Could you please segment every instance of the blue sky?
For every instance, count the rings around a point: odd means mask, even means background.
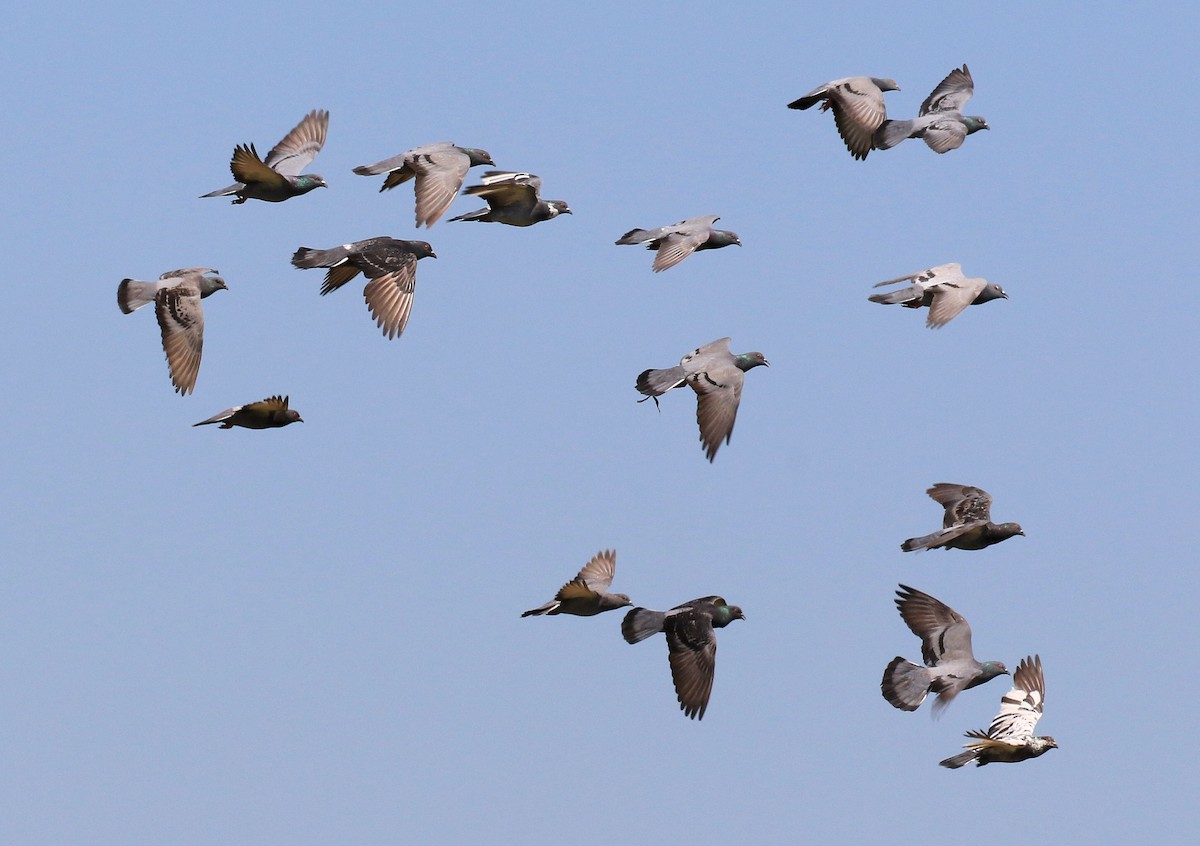
[[[961,844],[966,826],[995,843],[1018,827],[1048,842],[1181,842],[1197,784],[1186,735],[1200,691],[1188,661],[1196,643],[1194,338],[1197,302],[1191,264],[1198,116],[1188,85],[1198,13],[1100,4],[1084,16],[1041,4],[795,8],[789,3],[683,7],[456,4],[438,9],[350,3],[171,8],[137,2],[102,8],[49,3],[15,13],[1,37],[5,70],[9,281],[3,363],[8,408],[0,627],[5,765],[0,771],[0,841],[24,844],[183,844],[689,841]],[[969,617],[978,656],[1008,662],[1039,652],[1049,687],[1042,724],[1062,748],[1024,765],[950,771],[935,766],[995,713],[1007,679],[964,693],[939,721],[889,708],[877,685],[888,660],[920,653],[890,601],[898,581],[933,593]],[[700,724],[679,714],[661,638],[631,647],[619,637],[620,616],[522,619],[602,547],[618,549],[615,589],[657,609],[715,592],[744,607],[748,619],[721,631],[714,695]],[[383,192],[350,169],[440,139],[488,149],[500,168],[534,171],[575,213],[528,229],[449,222],[414,231],[411,189]],[[966,61],[977,83],[969,108],[993,126],[943,157],[914,140],[854,162],[827,115],[784,108],[819,83],[853,74],[895,77],[889,113],[910,117],[937,81]],[[428,238],[439,257],[420,262],[414,311],[402,339],[382,339],[353,284],[320,298],[320,273],[290,267],[292,251],[380,235]],[[734,440],[708,465],[698,443],[690,392],[638,405],[634,376],[722,335],[772,361],[748,375]],[[219,267],[230,289],[205,300],[206,350],[194,396],[173,395],[152,314],[117,311],[116,282],[191,264]],[[331,110],[329,140],[312,167],[331,187],[279,205],[197,199],[227,182],[232,146],[252,141],[264,152],[313,107]],[[924,489],[937,480],[980,485],[993,493],[995,519],[1020,521],[1029,535],[980,552],[900,553],[899,542],[940,524]],[[948,261],[1005,286],[1011,298],[971,309],[935,333],[917,312],[867,303],[872,283]],[[611,243],[625,231],[716,213],[746,246],[699,254],[656,276],[648,252]],[[267,433],[190,427],[222,408],[285,393],[307,422]],[[446,218],[477,206],[460,197]]]

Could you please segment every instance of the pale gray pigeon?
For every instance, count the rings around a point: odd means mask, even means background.
[[[1017,535],[1025,536],[1021,526],[1016,523],[993,524],[990,519],[991,495],[980,488],[952,483],[936,483],[926,491],[929,496],[945,508],[943,529],[924,536],[905,540],[901,547],[903,551],[914,551],[939,548],[948,549],[979,550]]]
[[[295,422],[304,422],[298,412],[289,408],[289,397],[276,395],[260,401],[230,408],[192,426],[220,423],[220,429],[229,429],[235,426],[253,429],[279,428]]]
[[[391,340],[403,332],[410,314],[415,288],[416,263],[420,258],[436,256],[429,243],[423,241],[403,240],[380,236],[346,244],[326,250],[301,247],[292,255],[292,264],[300,269],[329,268],[320,293],[325,295],[352,280],[360,271],[370,280],[364,288],[364,299],[385,336]]]
[[[1037,757],[1058,746],[1054,738],[1049,736],[1035,736],[1033,732],[1042,714],[1045,695],[1045,683],[1039,655],[1023,658],[1014,674],[1012,689],[1002,697],[1000,710],[986,731],[972,730],[965,733],[972,741],[964,745],[966,751],[939,762],[942,767],[957,768],[974,761],[978,767],[995,762],[1019,762]]]
[[[675,224],[651,230],[635,229],[628,231],[614,243],[621,245],[632,245],[647,242],[647,249],[657,251],[652,267],[654,272],[659,272],[674,266],[698,250],[715,249],[735,244],[741,246],[740,240],[735,232],[714,229],[712,225],[720,218],[716,215],[691,218]]]
[[[723,628],[734,620],[744,620],[745,616],[739,607],[728,605],[721,596],[706,596],[678,605],[665,613],[637,607],[628,612],[622,623],[622,635],[628,643],[634,644],[660,631],[665,632],[669,650],[669,660],[674,684],[681,710],[691,719],[702,719],[710,697],[715,669],[716,640],[714,628]]]
[[[761,352],[750,352],[734,355],[729,352],[730,338],[725,337],[696,349],[682,358],[678,366],[665,369],[647,369],[637,376],[636,387],[647,398],[654,398],[657,406],[657,397],[686,383],[697,393],[697,420],[708,460],[712,462],[722,442],[728,443],[731,438],[744,382],[744,372],[761,365],[770,366]]]
[[[932,709],[936,717],[959,692],[974,687],[1008,671],[1003,663],[994,661],[979,662],[974,658],[971,642],[971,629],[964,617],[934,597],[900,583],[895,602],[904,621],[915,635],[921,638],[924,668],[898,656],[891,661],[885,670],[881,684],[882,694],[895,708],[913,712],[921,705],[931,689],[937,696]]]
[[[355,166],[354,173],[361,175],[387,174],[380,191],[388,190],[415,178],[416,226],[429,228],[443,215],[460,189],[470,167],[478,165],[495,165],[489,153],[480,149],[459,147],[450,142],[440,142],[415,148],[371,165]]]
[[[540,196],[541,179],[533,174],[521,172],[487,171],[482,176],[482,184],[468,187],[463,194],[483,197],[489,207],[454,217],[450,221],[498,222],[514,226],[525,227],[566,214],[572,213],[566,202],[561,200],[543,200]]]
[[[874,144],[877,149],[888,149],[908,138],[923,138],[931,149],[940,154],[961,146],[967,135],[990,128],[983,116],[963,116],[961,109],[973,94],[973,80],[966,64],[960,69],[952,70],[923,102],[918,117],[912,120],[887,120],[875,131]]]
[[[148,282],[131,279],[122,280],[118,288],[118,304],[123,312],[129,313],[153,300],[172,382],[177,392],[183,395],[193,392],[202,356],[204,319],[200,300],[218,290],[227,290],[227,284],[209,268],[185,268],[164,273],[158,282]]]
[[[570,614],[580,616],[590,616],[633,604],[627,595],[608,593],[615,571],[615,550],[599,551],[577,574],[558,591],[553,600],[537,608],[523,612],[521,617],[544,615]]]
[[[836,80],[818,87],[806,95],[788,104],[788,108],[804,110],[820,102],[822,111],[832,110],[838,131],[847,148],[856,160],[864,160],[873,147],[873,135],[886,118],[886,109],[883,92],[901,90],[894,80],[862,76]]]
[[[325,180],[317,174],[304,174],[300,172],[314,159],[325,143],[328,128],[329,112],[324,110],[313,110],[300,121],[269,153],[265,161],[260,158],[253,144],[236,146],[230,167],[236,182],[231,186],[204,194],[201,198],[236,195],[233,204],[242,204],[248,199],[278,202],[306,193],[318,187],[327,187]]]
[[[969,305],[976,305],[1008,296],[1001,286],[981,278],[965,278],[959,263],[946,263],[919,272],[878,283],[873,287],[879,287],[905,282],[912,283],[907,287],[890,292],[870,295],[868,299],[873,302],[885,304],[900,304],[909,308],[930,307],[926,323],[928,328],[940,328],[959,314]]]

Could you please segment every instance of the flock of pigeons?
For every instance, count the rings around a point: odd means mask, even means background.
[[[950,72],[925,100],[913,120],[887,120],[884,93],[900,89],[891,79],[852,77],[826,83],[790,104],[788,108],[832,110],[839,134],[853,157],[862,160],[874,149],[886,150],[909,138],[922,138],[937,154],[956,149],[971,133],[989,128],[985,119],[960,112],[973,92],[973,79],[965,65]],[[934,597],[902,584],[895,601],[903,620],[922,641],[923,667],[898,656],[886,668],[880,689],[897,709],[916,710],[932,690],[937,713],[959,693],[1008,672],[1003,662],[975,660],[967,620]],[[323,249],[298,247],[290,262],[299,269],[325,268],[322,296],[364,274],[364,302],[386,338],[402,334],[411,313],[418,260],[437,255],[426,241],[375,237]],[[662,612],[634,606],[623,618],[621,633],[631,645],[662,631],[667,641],[670,669],[681,710],[692,719],[704,717],[715,673],[716,630],[746,616],[720,596],[704,596]],[[125,314],[153,302],[172,383],[180,395],[193,392],[202,356],[204,319],[201,300],[228,286],[215,269],[195,267],[164,272],[156,282],[124,278],[118,286],[118,305]],[[688,352],[675,367],[644,370],[635,381],[644,402],[687,384],[696,394],[700,440],[710,463],[732,432],[747,370],[770,365],[761,352],[731,353],[727,337]],[[314,109],[261,159],[254,144],[236,146],[229,166],[236,182],[202,197],[232,196],[236,205],[251,199],[278,203],[328,185],[321,176],[303,172],[326,143],[329,113]],[[988,730],[967,732],[966,751],[940,762],[946,767],[1026,760],[1057,746],[1053,738],[1033,736],[1046,693],[1040,658],[1023,658]],[[416,227],[430,227],[442,217],[460,191],[471,166],[495,165],[487,151],[444,142],[417,147],[373,164],[353,168],[361,176],[385,175],[381,191],[414,182]],[[908,283],[900,289],[868,296],[871,302],[929,308],[927,326],[938,329],[971,305],[1008,297],[999,285],[964,275],[958,263],[948,263],[883,282],[875,287]],[[941,530],[902,542],[902,550],[945,549],[978,550],[1023,533],[1019,524],[990,522],[991,495],[976,487],[939,482],[927,493],[946,510]],[[461,193],[482,198],[488,206],[449,219],[526,227],[572,212],[566,201],[541,198],[541,178],[527,172],[490,170]],[[631,229],[614,242],[619,245],[643,244],[655,253],[652,271],[669,270],[695,252],[742,244],[735,232],[713,228],[718,216],[701,216],[654,229]],[[633,604],[628,595],[608,593],[615,571],[615,550],[600,551],[548,602],[521,615],[594,615]],[[255,429],[277,428],[303,421],[286,396],[277,396],[230,408],[196,424]]]

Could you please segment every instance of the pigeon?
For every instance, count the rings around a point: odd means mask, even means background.
[[[280,428],[295,422],[304,422],[297,411],[288,409],[288,396],[275,395],[260,401],[227,409],[203,421],[193,424],[193,427],[216,423],[221,423],[220,429],[229,429],[236,426],[252,429]]]
[[[329,114],[326,110],[313,110],[300,121],[269,153],[264,161],[260,158],[254,145],[238,145],[233,153],[230,168],[237,182],[231,186],[204,194],[201,198],[236,195],[233,204],[241,204],[250,198],[276,203],[306,193],[318,187],[327,187],[325,180],[319,174],[301,174],[304,167],[311,163],[326,142]]]
[[[647,369],[637,377],[636,388],[647,398],[654,398],[657,406],[657,397],[674,388],[687,384],[697,393],[697,419],[700,431],[700,440],[705,447],[708,460],[712,463],[722,441],[730,441],[741,396],[744,380],[744,372],[760,365],[770,366],[761,352],[750,352],[734,355],[729,352],[729,337],[717,340],[696,349],[682,358],[678,366],[665,369]]]
[[[614,575],[616,550],[599,551],[577,574],[558,591],[553,600],[537,608],[523,612],[521,617],[566,614],[580,616],[591,616],[607,611],[634,604],[626,594],[612,594],[607,592]]]
[[[176,392],[185,395],[193,391],[197,377],[202,353],[204,320],[200,300],[218,290],[228,290],[225,281],[210,268],[185,268],[164,273],[156,283],[125,278],[118,286],[118,305],[124,313],[130,313],[153,300],[171,377]]]
[[[1039,655],[1023,658],[1013,676],[1013,688],[1002,697],[1000,710],[986,732],[975,730],[964,733],[973,740],[963,746],[967,751],[938,762],[945,768],[958,768],[974,761],[978,767],[995,762],[1015,763],[1037,757],[1058,746],[1054,738],[1049,736],[1034,736],[1033,732],[1042,714],[1045,695],[1045,683]]]
[[[451,221],[463,220],[485,222],[495,222],[524,227],[565,214],[572,213],[566,202],[561,200],[543,200],[540,196],[541,179],[534,174],[500,171],[486,171],[482,177],[482,184],[468,187],[463,194],[481,196],[488,204],[488,208],[453,217]]]
[[[293,265],[299,269],[329,268],[320,293],[325,295],[347,283],[361,271],[370,280],[364,288],[364,299],[386,338],[393,339],[402,333],[409,318],[415,287],[416,264],[420,258],[437,257],[429,243],[421,241],[402,240],[381,236],[345,244],[327,250],[299,247],[291,259]]]
[[[901,583],[895,602],[904,621],[913,633],[922,639],[922,655],[925,667],[921,667],[898,656],[891,661],[885,670],[881,684],[882,695],[895,707],[907,711],[917,710],[931,690],[938,696],[932,710],[937,716],[959,692],[974,687],[1008,671],[1003,663],[994,661],[977,662],[973,656],[970,625],[961,615],[935,598]]]
[[[912,274],[878,283],[874,288],[904,282],[911,282],[910,286],[887,293],[873,294],[867,298],[872,302],[887,304],[900,304],[909,308],[930,307],[926,327],[933,329],[942,327],[960,313],[969,305],[976,305],[1008,296],[1001,286],[981,278],[967,278],[963,275],[960,263],[946,263]]]
[[[621,245],[632,245],[647,242],[647,249],[657,251],[652,268],[655,273],[675,266],[697,250],[715,249],[735,244],[741,247],[741,242],[736,232],[714,229],[712,224],[720,218],[714,215],[688,219],[675,224],[651,230],[635,229],[628,231],[614,243]]]
[[[478,165],[495,165],[489,153],[480,149],[459,147],[450,142],[440,142],[415,148],[371,165],[355,166],[354,173],[366,176],[387,173],[380,191],[388,190],[415,178],[416,212],[416,227],[430,227],[443,215],[460,189],[469,168]]]
[[[818,87],[806,95],[788,104],[788,108],[806,110],[820,101],[822,111],[832,110],[838,131],[847,148],[856,160],[864,160],[873,147],[872,139],[876,131],[886,118],[886,109],[883,92],[901,90],[894,80],[860,76],[836,80]]]
[[[1016,523],[993,524],[990,520],[991,495],[977,487],[944,482],[935,484],[926,491],[929,496],[945,508],[943,529],[921,537],[906,539],[901,546],[903,552],[939,548],[948,549],[979,550],[1017,535],[1025,536],[1021,526]]]
[[[622,623],[622,635],[628,643],[634,644],[660,631],[665,632],[669,650],[669,660],[674,684],[681,710],[691,719],[702,719],[710,697],[715,669],[716,640],[714,628],[723,628],[734,620],[744,620],[745,616],[739,606],[729,606],[721,596],[706,596],[678,605],[665,613],[637,607],[627,613]]]
[[[907,138],[923,138],[928,146],[937,153],[941,154],[961,146],[966,136],[980,130],[991,129],[982,116],[964,116],[960,110],[973,94],[973,80],[966,64],[960,69],[953,69],[923,102],[917,118],[912,120],[886,120],[876,129],[873,139],[875,148],[885,150],[895,146]]]

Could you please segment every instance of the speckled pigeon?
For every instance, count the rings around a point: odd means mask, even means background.
[[[931,690],[937,695],[933,708],[934,715],[939,714],[959,692],[974,687],[1008,671],[1003,663],[994,661],[979,662],[974,658],[971,642],[971,629],[964,617],[932,596],[900,583],[895,602],[904,621],[915,635],[921,638],[924,668],[898,656],[891,661],[885,670],[881,684],[882,694],[895,708],[913,712],[921,705]]]
[[[634,644],[660,631],[665,632],[669,650],[669,662],[680,708],[689,718],[702,720],[710,697],[715,669],[716,640],[714,628],[722,628],[734,620],[744,620],[745,616],[739,606],[729,606],[721,596],[706,596],[678,605],[665,613],[637,607],[628,612],[622,623],[622,635],[628,643]]]
[[[391,340],[403,332],[410,314],[415,288],[416,263],[420,258],[436,256],[429,244],[422,241],[402,240],[381,236],[345,244],[326,250],[301,247],[293,255],[291,263],[299,269],[329,268],[320,293],[325,295],[352,280],[360,271],[370,280],[364,288],[364,299],[385,336]]]
[[[966,64],[960,69],[952,70],[923,102],[918,117],[912,120],[885,120],[874,133],[874,146],[879,149],[888,149],[908,138],[923,138],[931,149],[940,154],[961,146],[966,136],[980,130],[991,129],[982,116],[963,116],[961,109],[973,94],[973,80]]]
[[[972,741],[964,745],[966,751],[939,762],[942,767],[958,768],[973,761],[979,766],[997,762],[1015,763],[1037,757],[1058,746],[1054,738],[1049,736],[1034,736],[1033,732],[1042,714],[1045,695],[1045,683],[1039,655],[1023,658],[1013,676],[1013,688],[1002,697],[1000,710],[986,731],[972,730],[965,733]]]
[[[300,172],[314,159],[325,143],[328,128],[329,112],[324,110],[314,110],[304,117],[269,153],[264,162],[260,157],[254,145],[238,145],[233,153],[230,168],[237,182],[231,186],[204,194],[201,198],[236,195],[233,204],[242,204],[248,199],[278,202],[306,193],[318,187],[327,187],[324,179],[316,174],[304,174]]]
[[[864,160],[873,147],[872,139],[875,132],[886,119],[886,109],[883,92],[901,90],[894,80],[862,76],[836,80],[818,87],[806,95],[788,104],[788,108],[804,110],[820,102],[822,111],[832,110],[838,131],[847,148],[855,159]]]
[[[565,214],[572,213],[566,202],[561,200],[543,200],[540,196],[541,179],[533,174],[521,172],[487,171],[482,176],[482,184],[468,187],[463,194],[483,197],[490,207],[454,217],[451,221],[497,222],[515,226],[524,227]]]
[[[657,397],[686,383],[697,393],[697,420],[708,460],[712,462],[722,442],[728,443],[731,438],[744,382],[744,372],[760,365],[770,366],[761,352],[750,352],[734,355],[729,352],[730,338],[725,337],[696,349],[682,358],[678,366],[665,369],[647,369],[637,377],[636,388],[647,398],[654,398],[657,406]]]
[[[416,226],[430,227],[444,214],[461,188],[469,168],[478,165],[495,165],[489,153],[480,149],[459,147],[450,142],[441,142],[415,148],[371,165],[355,166],[354,173],[361,175],[387,174],[380,191],[388,190],[415,178]]]
[[[153,300],[172,382],[177,392],[184,395],[193,392],[202,356],[204,319],[200,300],[218,290],[228,290],[225,281],[209,268],[185,268],[164,273],[156,283],[130,279],[122,280],[118,288],[118,304],[123,312],[129,313]]]
[[[229,429],[236,426],[252,429],[280,428],[295,422],[304,422],[297,411],[289,409],[289,397],[276,395],[260,401],[230,408],[192,426],[221,423],[220,429]]]
[[[990,519],[991,495],[979,488],[952,483],[937,483],[925,491],[929,496],[945,508],[943,529],[924,536],[905,540],[901,545],[902,551],[913,551],[939,548],[948,549],[979,550],[1017,535],[1025,536],[1021,526],[1016,523],[993,524]]]
[[[1008,296],[1001,286],[981,278],[965,278],[959,263],[946,263],[919,272],[878,283],[873,287],[879,287],[905,282],[912,283],[907,287],[890,292],[870,295],[868,299],[873,302],[885,304],[900,304],[909,308],[930,307],[926,323],[928,328],[940,328],[959,314],[969,305],[976,305]]]
[[[614,243],[621,245],[634,245],[647,242],[647,249],[657,251],[652,267],[654,272],[659,272],[674,266],[696,251],[719,248],[731,245],[742,246],[738,235],[731,231],[714,229],[712,225],[720,218],[716,215],[691,218],[675,224],[651,230],[635,229],[628,231]]]
[[[537,608],[523,612],[521,617],[566,614],[581,616],[590,616],[633,604],[626,594],[615,594],[607,592],[614,577],[616,550],[599,551],[577,574],[558,591],[553,600]]]

